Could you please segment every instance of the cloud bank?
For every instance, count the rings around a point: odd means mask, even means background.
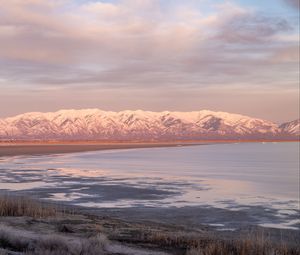
[[[4,96],[16,94],[43,96],[54,96],[53,91],[61,91],[66,107],[71,106],[70,101],[79,99],[71,99],[67,96],[74,91],[90,91],[92,96],[95,92],[101,99],[101,94],[111,95],[111,99],[121,91],[126,95],[129,90],[132,97],[129,101],[138,96],[147,101],[147,95],[154,94],[154,89],[165,95],[173,95],[175,100],[179,101],[183,90],[188,94],[195,93],[200,96],[209,93],[213,101],[214,90],[226,94],[233,93],[231,98],[249,91],[268,96],[284,92],[288,94],[294,102],[298,87],[299,43],[299,26],[296,21],[295,12],[288,15],[273,15],[229,1],[215,3],[203,0],[199,1],[127,0],[112,1],[30,0],[26,1],[18,0],[5,1],[0,0],[1,7],[0,14],[0,85]],[[111,105],[116,108],[133,107],[120,97],[121,103]],[[299,7],[299,1],[285,0],[292,5]],[[140,103],[140,108],[149,107],[150,103]],[[194,108],[205,106],[194,101]],[[168,104],[160,103],[159,108],[168,108]],[[58,107],[57,101],[52,103]],[[265,100],[271,102],[270,97]],[[187,102],[182,102],[183,107]]]

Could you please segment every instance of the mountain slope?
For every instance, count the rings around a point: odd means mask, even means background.
[[[282,131],[283,132],[288,134],[292,134],[298,136],[300,136],[300,119],[297,120],[296,120],[289,122],[283,123],[280,127]]]
[[[138,111],[124,111],[118,112],[104,111],[97,109],[87,109],[83,110],[62,110],[55,112],[46,113],[36,112],[22,114],[17,116],[4,119],[0,119],[0,139],[88,139],[111,140],[152,140],[169,139],[173,140],[184,139],[249,139],[272,138],[279,137],[282,133],[282,129],[272,122],[242,115],[223,112],[215,112],[206,110],[189,112],[155,112],[136,110]],[[285,132],[284,136],[294,136],[294,133]]]

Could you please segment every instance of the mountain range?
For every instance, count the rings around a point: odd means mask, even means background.
[[[86,109],[82,110],[62,110],[55,112],[41,113],[43,112],[34,112],[26,113],[12,117],[0,119],[0,140],[7,140],[73,140],[171,140],[218,139],[243,139],[247,140],[266,139],[284,140],[287,139],[299,139],[300,132],[299,131],[300,120],[296,120],[279,125],[267,120],[224,112],[217,112],[206,110],[187,112],[171,112],[167,111],[159,112],[144,111],[140,110],[132,111],[127,110],[118,112],[104,111],[97,109]]]

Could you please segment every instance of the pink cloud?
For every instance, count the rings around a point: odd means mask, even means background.
[[[93,2],[77,4],[70,0],[51,1],[47,0],[31,0],[27,1],[17,0],[8,1],[0,0],[1,7],[0,14],[0,79],[5,80],[6,86],[29,86],[35,89],[49,91],[53,88],[67,89],[71,87],[89,88],[93,90],[122,88],[133,90],[147,90],[155,88],[162,92],[183,88],[201,90],[217,86],[222,92],[238,84],[238,91],[253,89],[271,88],[277,91],[284,91],[286,87],[297,88],[298,74],[295,70],[299,61],[295,56],[295,45],[300,41],[292,30],[294,24],[284,17],[269,16],[228,1],[223,4],[209,6],[210,12],[203,12],[209,1],[197,1],[197,7],[191,4],[179,5],[172,8],[163,8],[159,0],[122,0],[115,3]],[[177,97],[183,95],[181,90]]]

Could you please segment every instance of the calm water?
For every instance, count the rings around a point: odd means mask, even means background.
[[[94,207],[138,207],[142,206],[167,207],[202,206],[209,206],[236,211],[257,206],[263,207],[266,212],[272,210],[276,212],[276,217],[283,220],[267,220],[260,225],[298,229],[300,223],[295,216],[299,211],[299,143],[245,143],[243,144],[224,144],[183,147],[117,150],[79,153],[60,155],[9,157],[0,159],[0,190],[7,190],[18,193],[28,193],[44,199],[50,199],[83,206]]]

